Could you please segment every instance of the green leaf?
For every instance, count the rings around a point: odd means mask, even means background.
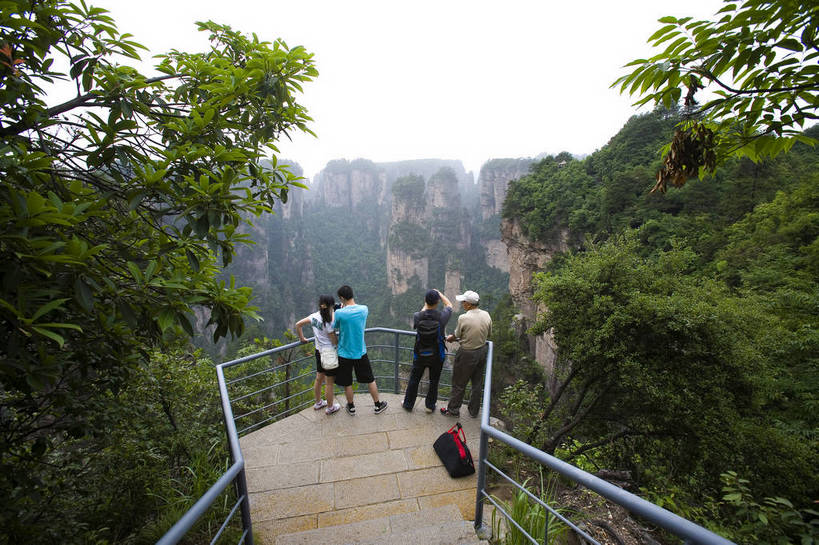
[[[792,51],[799,52],[803,51],[803,47],[801,43],[797,40],[792,38],[788,38],[781,41],[777,44],[778,46]]]
[[[177,320],[180,325],[187,334],[192,338],[195,334],[193,326],[188,318],[185,314],[181,313],[177,313]]]
[[[176,317],[176,314],[174,310],[170,308],[166,308],[162,310],[157,318],[157,322],[161,330],[164,332],[173,325]]]
[[[62,298],[55,300],[51,301],[40,307],[31,318],[31,322],[35,322],[39,318],[51,311],[56,309],[60,307],[69,298]]]
[[[667,25],[662,27],[657,31],[649,37],[647,41],[651,42],[669,32],[674,29],[679,28],[675,25],[671,24],[672,25]]]
[[[148,265],[145,272],[145,283],[149,282],[157,268],[158,265],[156,260],[151,260]]]
[[[143,284],[143,277],[141,272],[138,266],[132,261],[127,261],[127,267],[138,284]]]
[[[125,302],[120,302],[117,306],[120,313],[125,321],[131,329],[136,329],[138,325],[138,321],[135,313],[133,309],[129,303]]]
[[[200,269],[200,263],[198,258],[195,253],[190,250],[185,249],[185,252],[189,263],[194,273],[199,273]]]
[[[129,211],[133,211],[140,205],[142,201],[148,193],[147,189],[146,190],[138,191],[133,194],[129,199],[128,206]]]
[[[65,340],[62,336],[50,330],[34,326],[32,329],[39,334],[44,336],[56,342],[61,349],[64,346]]]
[[[70,329],[79,331],[83,331],[81,327],[75,324],[65,323],[39,323],[38,326],[43,327],[55,328]]]
[[[92,311],[94,304],[94,297],[90,287],[84,281],[81,276],[77,276],[74,283],[75,298],[82,308],[88,312]]]

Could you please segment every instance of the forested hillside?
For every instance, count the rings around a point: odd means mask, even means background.
[[[797,143],[789,153],[756,164],[747,159],[729,161],[715,175],[663,193],[650,191],[659,162],[657,153],[679,120],[674,110],[661,109],[631,119],[607,145],[581,162],[566,156],[550,157],[534,165],[532,173],[511,184],[503,214],[531,239],[548,242],[568,229],[571,251],[555,255],[543,271],[535,275],[533,297],[542,310],[533,333],[551,332],[558,347],[553,389],[522,382],[507,389],[504,397],[516,434],[578,463],[626,470],[650,498],[735,536],[737,540],[786,532],[794,540],[808,530],[787,503],[780,503],[776,521],[763,522],[768,512],[749,505],[750,498],[785,498],[798,509],[808,509],[819,494],[818,457],[819,319],[819,150]],[[521,361],[518,344],[505,344],[507,366]],[[532,409],[521,410],[520,399],[530,399]],[[732,486],[730,499],[723,500],[723,486]],[[747,521],[750,512],[763,514],[762,519]],[[807,132],[816,137],[819,127]]]

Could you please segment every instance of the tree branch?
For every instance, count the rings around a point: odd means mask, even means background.
[[[609,388],[604,388],[592,401],[561,428],[545,443],[543,450],[551,454],[564,436],[578,425],[606,393]]]
[[[788,92],[815,89],[819,89],[816,84],[807,84],[799,86],[765,89],[755,89],[743,90],[735,89],[722,82],[719,78],[708,70],[701,68],[692,68],[690,71],[709,79],[724,89],[734,94],[740,95],[745,94],[761,94],[779,92]]]
[[[577,374],[579,372],[577,368],[573,366],[568,376],[565,381],[561,383],[556,393],[552,398],[550,403],[543,412],[533,428],[530,432],[527,438],[527,443],[531,444],[554,409],[568,386]]]
[[[64,103],[48,109],[45,113],[49,119],[78,107],[90,105],[89,102],[93,99],[100,97],[95,92],[90,92],[83,95],[78,96]],[[19,134],[27,130],[35,128],[38,124],[22,121],[0,129],[0,137],[5,137]],[[178,73],[171,75],[166,75],[144,80],[147,84],[151,84],[162,81],[179,77]]]

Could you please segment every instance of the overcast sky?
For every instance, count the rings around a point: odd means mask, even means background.
[[[301,102],[308,108],[317,138],[305,135],[280,144],[281,156],[301,163],[307,177],[312,177],[331,159],[364,157],[378,162],[426,158],[459,159],[477,176],[481,163],[493,158],[534,156],[543,152],[586,154],[602,147],[635,112],[629,99],[608,86],[624,72],[624,63],[653,54],[645,40],[661,25],[656,20],[665,15],[710,18],[723,4],[716,0],[530,1],[396,1],[222,0],[86,0],[111,11],[121,32],[129,32],[154,55],[171,49],[202,51],[206,46],[206,34],[197,31],[193,22],[210,19],[269,41],[282,37],[289,46],[302,45],[314,54],[320,76],[306,87]]]

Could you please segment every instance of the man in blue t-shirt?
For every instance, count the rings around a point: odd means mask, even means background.
[[[347,404],[346,410],[351,415],[355,415],[354,394],[352,386],[352,374],[354,369],[357,382],[363,384],[368,384],[368,390],[373,399],[375,413],[379,414],[387,409],[387,401],[379,401],[379,396],[371,365],[368,358],[364,335],[369,308],[365,305],[359,305],[355,302],[352,288],[346,284],[338,289],[337,294],[341,302],[341,308],[336,310],[334,315],[335,325],[339,332],[338,337],[338,356],[339,364],[335,383],[344,387]]]

